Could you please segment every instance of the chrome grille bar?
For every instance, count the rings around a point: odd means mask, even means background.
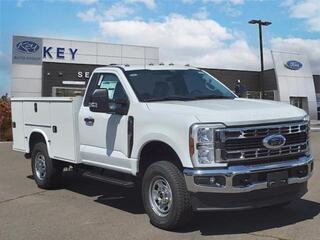
[[[261,158],[267,159],[284,156],[288,156],[301,153],[308,152],[309,150],[309,127],[308,122],[298,122],[294,123],[274,124],[261,126],[239,127],[232,128],[218,129],[215,134],[216,138],[215,146],[216,152],[216,156],[220,156],[215,160],[218,162],[226,162],[248,160],[263,159]],[[277,149],[269,149],[263,146],[262,142],[264,138],[273,134],[281,134],[288,140],[285,145]]]

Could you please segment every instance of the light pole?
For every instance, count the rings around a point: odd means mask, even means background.
[[[261,97],[263,100],[264,96],[264,68],[263,51],[263,47],[262,30],[262,26],[267,26],[272,24],[272,23],[268,21],[256,20],[253,19],[248,22],[250,24],[258,24],[259,28],[259,33],[260,51],[260,58],[261,64],[260,81],[260,88],[262,96]]]

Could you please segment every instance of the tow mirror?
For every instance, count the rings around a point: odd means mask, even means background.
[[[115,99],[114,101],[110,101],[109,104],[109,108],[108,112],[112,114],[112,113],[122,115],[126,115],[128,112],[129,104],[127,99]]]
[[[106,89],[96,89],[93,93],[90,100],[89,105],[90,111],[95,112],[102,112],[106,113],[109,112],[109,103],[108,90]]]

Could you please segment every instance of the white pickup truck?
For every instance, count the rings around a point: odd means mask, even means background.
[[[313,171],[313,159],[309,151],[309,119],[307,114],[301,109],[279,102],[238,98],[225,86],[207,72],[188,66],[145,66],[141,67],[118,65],[113,65],[95,69],[91,77],[84,97],[12,98],[13,150],[25,152],[26,158],[31,158],[31,165],[34,178],[39,188],[50,189],[56,187],[61,183],[63,169],[67,167],[87,177],[125,187],[137,187],[141,192],[144,206],[152,224],[164,229],[173,229],[189,221],[194,211],[202,211],[244,209],[271,206],[282,206],[303,196],[307,191],[307,182]]]

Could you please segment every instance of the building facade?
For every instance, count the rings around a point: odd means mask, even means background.
[[[12,69],[11,96],[15,97],[26,96],[66,96],[82,94],[85,88],[91,72],[97,67],[112,64],[122,64],[143,65],[152,63],[159,64],[159,49],[155,47],[139,46],[120,44],[112,44],[97,42],[93,42],[47,38],[40,38],[24,36],[13,36],[12,55]]]
[[[87,83],[92,71],[98,67],[110,64],[123,64],[138,65],[159,64],[159,49],[155,47],[139,46],[120,44],[112,44],[97,42],[93,42],[47,38],[42,38],[23,36],[14,36],[12,48],[12,77],[11,96],[15,97],[26,96],[66,96],[83,95]],[[304,109],[309,113],[312,119],[318,119],[318,104],[320,107],[320,75],[312,75],[308,60],[303,54],[274,51],[272,53],[275,68],[264,71],[264,77],[263,86],[265,91],[264,98],[272,100],[283,101]],[[237,80],[241,80],[247,91],[247,97],[252,98],[261,98],[261,84],[259,71],[249,71],[205,68],[205,70],[221,81],[232,90],[234,91]]]

